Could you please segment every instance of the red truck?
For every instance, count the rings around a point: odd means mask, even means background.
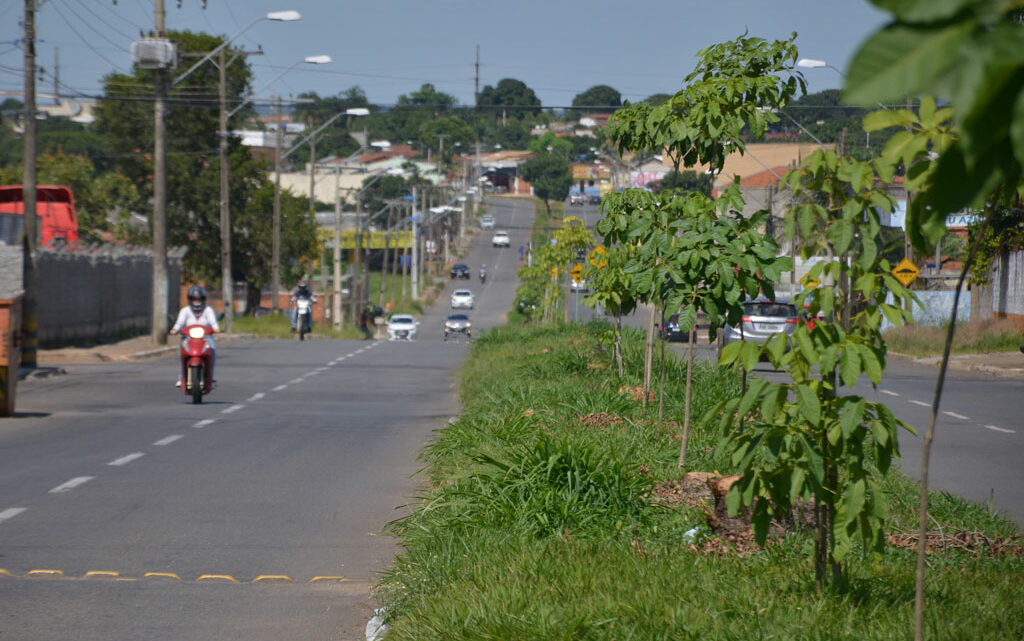
[[[72,192],[69,187],[60,185],[38,185],[36,211],[40,222],[41,242],[40,246],[44,246],[53,239],[61,239],[69,245],[76,244],[79,240],[77,220]],[[20,243],[23,226],[24,203],[22,185],[0,186],[0,242],[15,244]]]

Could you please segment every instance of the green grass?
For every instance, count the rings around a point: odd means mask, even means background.
[[[1024,329],[1008,320],[991,320],[979,324],[965,323],[958,323],[954,336],[952,353],[985,353],[1009,351],[1017,351],[1019,345],[1024,344]],[[911,325],[887,330],[884,334],[888,349],[893,352],[902,353],[918,357],[942,354],[948,325],[941,326],[927,325]]]
[[[746,555],[698,553],[685,542],[684,532],[705,522],[704,509],[659,507],[644,499],[651,483],[676,478],[685,364],[667,363],[666,423],[656,421],[656,404],[646,411],[618,388],[639,384],[643,336],[630,330],[624,344],[629,373],[622,382],[614,375],[610,351],[599,342],[606,325],[550,327],[507,327],[491,330],[476,341],[461,375],[462,416],[439,432],[424,451],[426,488],[414,511],[391,525],[404,550],[378,587],[379,596],[388,604],[392,639],[621,639],[818,639],[883,640],[912,636],[915,556],[909,551],[891,547],[878,557],[855,551],[847,586],[818,595],[814,588],[808,536],[793,533],[763,550]],[[1019,604],[1024,568],[1021,557],[983,557],[964,552],[942,552],[929,558],[927,626],[928,639],[1024,639],[1024,608]],[[945,493],[933,493],[931,514],[939,526],[982,532],[991,537],[1017,535],[1015,524]],[[738,394],[739,383],[731,372],[700,364],[694,370],[695,417],[719,399]],[[893,471],[884,480],[891,499],[891,531],[898,534],[916,528],[917,485]],[[691,469],[730,472],[730,462],[716,447],[721,435],[714,428],[696,424],[690,442]]]

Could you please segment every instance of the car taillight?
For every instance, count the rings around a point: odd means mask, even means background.
[[[752,317],[750,316],[744,316],[741,318],[742,322],[752,322]]]
[[[792,317],[794,318],[787,318],[785,321],[786,324],[798,324],[800,321],[800,319],[796,317]]]

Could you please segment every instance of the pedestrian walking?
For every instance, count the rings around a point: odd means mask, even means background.
[[[519,250],[519,260],[522,261],[524,257],[525,248],[525,244],[521,243]]]

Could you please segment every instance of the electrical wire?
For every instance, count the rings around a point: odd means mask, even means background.
[[[82,35],[60,10],[58,5],[54,4],[54,9],[57,14],[65,23],[74,34],[94,53],[114,68],[126,74],[127,70],[110,60],[97,49],[93,47],[90,41],[82,36]]]

